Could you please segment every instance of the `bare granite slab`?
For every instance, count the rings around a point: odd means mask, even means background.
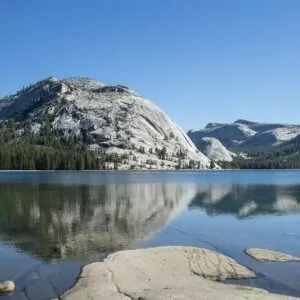
[[[207,299],[288,299],[296,299],[288,296],[272,294],[260,289],[240,286],[223,284],[219,280],[229,279],[252,278],[256,276],[253,272],[230,258],[210,250],[191,247],[160,247],[156,248],[122,251],[109,255],[104,261],[88,265],[84,268],[76,285],[61,296],[61,299],[70,300],[92,299],[97,300],[122,300],[139,299],[148,300],[177,299],[184,300]]]
[[[248,248],[250,249],[246,249],[245,252],[247,254],[253,258],[260,261],[274,261],[283,262],[296,261],[300,262],[300,258],[292,255],[282,253],[267,249],[255,248]]]

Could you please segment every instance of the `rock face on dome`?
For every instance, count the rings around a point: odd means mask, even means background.
[[[199,150],[209,158],[215,161],[224,161],[231,162],[236,154],[226,149],[224,145],[218,140],[214,138],[206,137],[200,140],[196,145]]]
[[[198,168],[209,168],[210,161],[207,157],[197,150],[193,143],[181,129],[159,108],[155,104],[140,96],[128,87],[123,85],[105,85],[89,78],[77,77],[60,80],[54,77],[50,77],[26,88],[11,96],[3,98],[0,102],[0,121],[12,119],[30,128],[36,135],[46,125],[58,131],[63,135],[84,136],[90,149],[104,149],[108,152],[125,157],[119,167],[125,169],[165,169],[184,168],[188,166]]]

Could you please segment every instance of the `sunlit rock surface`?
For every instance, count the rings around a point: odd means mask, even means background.
[[[31,128],[32,132],[39,133],[41,127],[47,123],[49,127],[57,130],[63,135],[84,136],[87,144],[92,149],[104,149],[110,153],[129,156],[121,161],[119,165],[119,169],[166,169],[183,168],[190,166],[197,168],[208,168],[210,161],[207,157],[197,150],[193,143],[181,129],[158,107],[126,86],[122,85],[105,85],[89,78],[78,77],[61,80],[51,77],[25,88],[11,96],[0,99],[0,120],[14,119]],[[164,155],[159,155],[161,150],[165,150]]]
[[[188,247],[166,247],[138,250],[122,251],[108,256],[104,261],[87,265],[84,269],[76,285],[60,297],[66,300],[77,300],[85,299],[104,300],[109,299],[113,300],[142,299],[154,300],[161,299],[180,299],[184,300],[203,299],[293,299],[292,297],[282,296],[268,293],[264,290],[223,284],[218,280],[233,278],[250,278],[255,277],[254,273],[230,258],[210,250]]]
[[[250,248],[245,250],[246,253],[253,258],[260,261],[273,261],[284,262],[295,261],[300,262],[300,258],[295,256],[279,252],[267,249],[254,248]]]
[[[196,145],[200,142],[203,137],[217,138],[225,147],[258,147],[275,146],[285,142],[291,140],[300,135],[300,125],[275,124],[261,123],[239,119],[233,123],[226,124],[216,123],[209,123],[204,129],[194,130],[189,130],[188,135]]]
[[[204,154],[209,158],[215,161],[224,161],[231,162],[236,154],[232,152],[225,148],[225,147],[220,141],[215,138],[207,137],[205,137],[196,143],[196,147]]]

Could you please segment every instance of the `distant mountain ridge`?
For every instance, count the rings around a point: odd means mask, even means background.
[[[208,123],[204,129],[196,130],[189,130],[188,135],[196,145],[203,137],[209,137],[218,139],[224,146],[229,148],[258,147],[276,146],[292,139],[300,135],[300,125],[275,124],[269,123],[262,123],[239,119],[234,122],[226,124],[218,123]]]
[[[220,166],[224,168],[262,169],[273,169],[300,168],[300,125],[285,124],[263,123],[256,122],[240,119],[228,124],[216,123],[208,123],[205,128],[200,130],[189,130],[188,135],[200,151],[207,155],[210,159],[220,162]]]

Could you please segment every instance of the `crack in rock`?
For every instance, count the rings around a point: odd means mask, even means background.
[[[114,272],[107,266],[106,267],[106,268],[110,275],[111,283],[115,286],[116,290],[119,294],[123,295],[128,298],[127,299],[131,300],[135,300],[137,299],[130,296],[130,295],[125,292],[124,293],[118,285],[115,278]]]
[[[217,281],[228,279],[235,279],[250,278],[255,277],[254,273],[242,266],[234,263],[232,259],[228,257],[223,257],[222,255],[209,250],[203,249],[199,250],[193,249],[188,249],[185,251],[188,262],[190,271],[194,274],[210,280]]]

